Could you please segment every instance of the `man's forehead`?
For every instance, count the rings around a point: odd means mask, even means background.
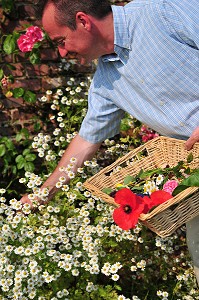
[[[44,28],[44,29],[50,27],[48,26],[53,25],[54,27],[55,21],[55,8],[53,4],[51,3],[49,3],[45,8],[43,13],[42,20],[42,24]]]

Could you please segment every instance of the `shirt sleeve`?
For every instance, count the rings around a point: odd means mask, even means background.
[[[112,100],[111,100],[103,94],[98,83],[99,79],[95,73],[91,86],[89,90],[88,101],[88,110],[86,115],[82,123],[79,133],[80,136],[89,142],[94,143],[102,142],[106,139],[114,136],[119,133],[120,129],[120,124],[121,120],[124,115],[124,111],[115,105]],[[95,81],[97,83],[95,86]]]
[[[167,19],[171,30],[175,36],[177,36],[181,42],[186,44],[198,50],[199,48],[199,7],[198,0],[165,0],[165,19]]]

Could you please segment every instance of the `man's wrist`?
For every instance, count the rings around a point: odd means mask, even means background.
[[[45,191],[43,192],[45,193],[47,198],[49,199],[47,200],[51,200],[56,193],[57,193],[59,189],[55,186],[51,185],[52,186],[45,185],[44,187],[44,184],[41,188],[41,191]]]

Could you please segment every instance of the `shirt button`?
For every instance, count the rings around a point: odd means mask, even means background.
[[[160,101],[159,103],[162,107],[164,105],[164,101]]]
[[[182,122],[179,122],[179,125],[183,127],[186,125]]]

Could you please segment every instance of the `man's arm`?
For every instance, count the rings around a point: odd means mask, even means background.
[[[199,142],[199,125],[192,133],[190,137],[186,142],[185,145],[185,149],[188,150],[192,149],[193,145],[197,142]]]
[[[59,170],[62,167],[66,167],[70,163],[70,159],[73,157],[77,159],[73,171],[74,173],[77,169],[77,168],[82,166],[84,162],[84,161],[92,159],[94,155],[100,146],[102,144],[100,143],[93,144],[85,140],[78,135],[71,141],[71,142],[67,149],[65,151],[62,157],[57,166],[53,172],[49,177],[43,184],[41,188],[41,189],[45,188],[49,188],[49,193],[48,200],[52,199],[52,198],[59,189],[55,186],[61,176],[63,176],[63,172]],[[21,199],[22,204],[23,203],[28,203],[32,206],[32,202],[29,200],[28,195],[24,195]],[[69,177],[65,174],[64,174],[66,178],[65,184],[66,183],[70,181]]]

